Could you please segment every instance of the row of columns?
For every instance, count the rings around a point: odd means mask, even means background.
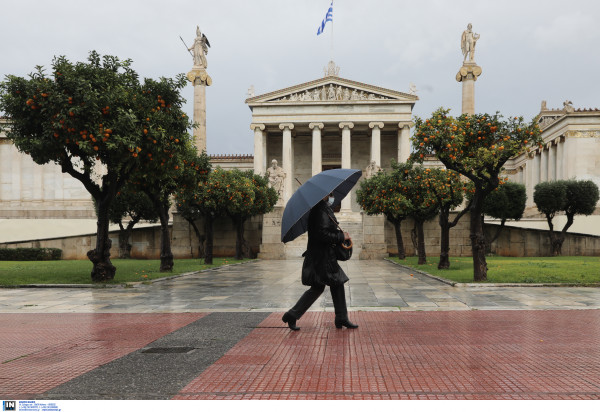
[[[533,196],[536,185],[542,182],[565,179],[567,175],[566,170],[566,162],[565,143],[564,138],[560,138],[549,143],[541,149],[531,153],[529,158],[524,168],[520,168],[518,175],[518,182],[526,185],[528,201],[528,205],[533,205]]]
[[[283,198],[285,204],[291,196],[293,177],[293,152],[292,137],[293,123],[280,123],[279,128],[282,132],[282,164],[285,174]],[[266,149],[266,136],[264,124],[253,123],[249,126],[254,132],[254,172],[261,175],[265,173]],[[314,122],[308,125],[312,132],[312,176],[322,171],[322,147],[321,140],[324,123]],[[406,162],[410,154],[410,131],[411,123],[402,121],[398,126],[398,149],[397,158],[399,162]],[[341,168],[351,168],[351,131],[354,127],[354,122],[341,122],[338,124],[342,134],[342,157]],[[377,165],[381,166],[381,131],[384,126],[384,122],[370,122],[368,127],[372,129],[371,138],[371,161],[375,161]],[[347,211],[351,210],[351,199],[348,195],[342,202],[341,211]]]

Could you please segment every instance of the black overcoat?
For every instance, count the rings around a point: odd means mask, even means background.
[[[307,249],[303,256],[305,257],[302,270],[302,284],[309,286],[316,286],[321,285],[334,286],[341,285],[348,281],[349,279],[339,265],[335,255],[334,245],[341,243],[344,239],[344,233],[340,231],[336,225],[337,221],[332,210],[324,201],[320,201],[317,205],[312,208],[309,215],[308,228],[308,240]]]

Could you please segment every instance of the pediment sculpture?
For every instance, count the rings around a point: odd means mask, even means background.
[[[348,101],[381,100],[389,100],[390,98],[382,95],[376,94],[355,88],[348,87],[344,87],[338,84],[330,83],[330,84],[319,86],[321,87],[310,88],[289,94],[269,101]]]

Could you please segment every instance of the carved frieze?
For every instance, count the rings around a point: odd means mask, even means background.
[[[571,138],[600,138],[600,130],[570,130],[565,133],[566,137]]]
[[[309,88],[270,100],[274,102],[279,101],[283,102],[288,101],[354,101],[377,100],[390,100],[390,98],[382,95],[364,91],[356,88],[345,87],[330,82],[329,84],[314,88]]]

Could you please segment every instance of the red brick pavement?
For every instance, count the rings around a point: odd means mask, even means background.
[[[180,314],[0,314],[0,398],[9,398],[24,399],[31,398],[104,364],[141,348],[157,339],[207,315],[200,313],[182,313]]]
[[[294,332],[282,327],[280,312],[270,315],[262,324],[180,392],[176,399],[600,399],[600,310],[573,310],[569,311],[473,311],[443,312],[351,312],[351,319],[361,326],[356,330],[335,330],[332,313],[310,312],[298,323],[302,331]]]

